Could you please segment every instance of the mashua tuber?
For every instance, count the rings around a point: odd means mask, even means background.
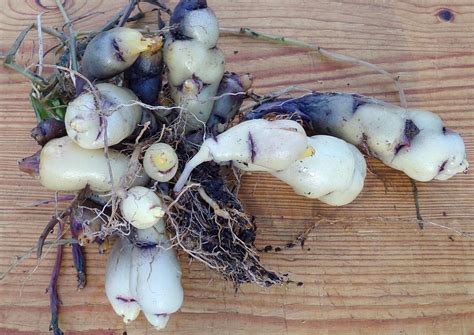
[[[165,143],[155,143],[149,147],[146,151],[144,156],[143,163],[144,169],[148,176],[153,179],[160,182],[167,182],[172,179],[175,175],[177,171],[179,162],[178,157],[174,149],[169,145]]]
[[[129,158],[125,155],[110,148],[108,154],[110,167],[113,175],[113,179],[111,179],[109,172],[109,167],[102,149],[91,150],[83,149],[66,136],[61,138],[50,140],[41,150],[39,162],[39,178],[42,185],[51,190],[60,191],[78,191],[84,188],[88,185],[92,191],[103,193],[112,191],[112,181],[116,185],[118,185],[122,176],[126,175],[128,170]],[[136,178],[133,183],[135,185],[142,185],[147,183],[148,179],[142,172]]]
[[[153,325],[157,330],[163,329],[166,325],[171,314],[179,310],[183,302],[184,295],[181,283],[181,270],[179,261],[166,233],[164,221],[160,220],[157,224],[150,228],[137,230],[135,246],[132,251],[131,284],[131,289],[149,323]]]
[[[304,157],[308,149],[308,140],[305,132],[301,126],[295,121],[287,120],[265,121],[267,120],[253,120],[240,123],[217,136],[204,141],[199,151],[186,165],[181,175],[174,188],[175,193],[181,191],[190,175],[193,169],[203,162],[212,161],[219,163],[224,162],[236,161],[242,164],[251,164],[265,169],[276,170],[283,170],[288,167],[299,158]]]
[[[153,38],[146,38],[138,31],[134,29],[123,27],[117,27],[98,34],[88,43],[83,56],[82,63],[82,73],[91,80],[98,79],[108,79],[123,72],[134,63],[142,52],[151,51],[153,52],[160,49],[162,45],[161,37]]]
[[[164,51],[164,60],[168,70],[168,80],[172,97],[175,103],[182,108],[183,118],[182,125],[187,132],[203,128],[208,119],[214,104],[214,99],[224,72],[224,55],[216,46],[219,35],[219,27],[217,18],[211,9],[207,7],[206,0],[181,0],[174,10],[170,20],[171,31],[165,42]]]
[[[131,276],[132,252],[133,246],[127,239],[118,239],[113,246],[112,252],[107,261],[105,284],[105,289],[106,295],[115,312],[119,315],[123,317],[123,322],[127,324],[136,319],[140,312],[140,307],[130,286]]]
[[[163,69],[162,50],[154,50],[150,51],[142,52],[133,64],[124,72],[124,76],[128,88],[133,91],[142,102],[149,105],[155,105],[162,87],[162,75]]]
[[[309,123],[310,127],[321,133],[339,137],[357,146],[362,150],[379,159],[388,166],[402,171],[410,177],[418,181],[429,181],[433,179],[445,180],[458,173],[466,171],[469,165],[466,158],[465,146],[463,140],[459,134],[444,127],[442,120],[435,113],[416,109],[407,109],[380,101],[375,99],[354,94],[338,93],[314,93],[302,97],[275,101],[262,104],[246,115],[247,119],[258,119],[269,113],[276,114],[298,114]]]
[[[241,170],[251,172],[267,172],[291,186],[296,193],[311,199],[316,199],[333,206],[341,206],[350,203],[359,195],[363,188],[366,175],[366,163],[363,156],[355,146],[335,137],[322,135],[317,135],[308,138],[308,148],[305,155],[293,162],[290,166],[283,170],[274,170],[258,166],[251,163],[233,162],[233,165]]]
[[[209,130],[214,136],[224,131],[234,117],[237,113],[247,95],[247,91],[251,88],[253,81],[253,77],[249,74],[239,75],[235,73],[226,72],[221,81],[218,88],[217,95],[218,99],[214,103],[211,113],[206,125]]]
[[[96,84],[97,92],[85,92],[72,101],[71,101],[66,110],[65,121],[68,136],[80,146],[86,149],[98,149],[117,144],[132,134],[141,120],[142,114],[141,108],[137,103],[138,99],[134,93],[128,89],[111,84],[106,83]]]
[[[291,186],[297,194],[314,199],[318,199],[323,202],[330,205],[337,206],[345,205],[353,201],[359,194],[362,191],[366,174],[366,164],[363,156],[356,147],[332,136],[319,135],[310,137],[308,141],[313,150],[312,154],[296,161],[286,169],[281,171],[274,171],[270,173]]]
[[[149,228],[156,224],[161,220],[165,213],[160,199],[151,189],[141,186],[136,186],[129,189],[120,204],[121,213],[125,220],[129,222],[133,226],[138,229],[144,229]]]
[[[183,289],[181,285],[181,271],[179,262],[167,236],[163,220],[161,220],[151,228],[137,230],[133,245],[128,239],[119,239],[115,244],[107,263],[107,269],[105,282],[106,294],[116,313],[123,317],[125,324],[136,319],[141,309],[149,322],[158,330],[165,327],[171,314],[175,312],[181,307],[183,300]]]

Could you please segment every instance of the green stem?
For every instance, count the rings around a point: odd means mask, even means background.
[[[16,71],[24,76],[31,81],[41,86],[45,86],[49,83],[42,77],[38,76],[34,73],[19,65],[15,63],[15,56],[29,31],[35,27],[35,24],[31,24],[19,34],[10,50],[8,52],[5,57],[4,64],[7,67]]]
[[[65,43],[67,40],[66,36],[64,34],[57,30],[56,29],[41,25],[41,28],[43,32],[55,37]],[[36,27],[36,23],[34,26]]]
[[[76,41],[76,32],[74,31],[73,24],[68,15],[61,1],[62,0],[56,0],[57,7],[58,7],[64,19],[66,25],[68,26],[69,34],[70,35],[67,41],[68,43],[71,63],[71,67],[73,71],[78,71],[79,67],[77,58]]]
[[[34,83],[38,84],[42,87],[48,85],[48,83],[44,78],[40,77],[39,77],[33,73],[27,70],[21,66],[15,63],[10,63],[6,61],[5,61],[4,65],[9,68],[14,70],[21,74],[28,79]]]
[[[353,64],[365,66],[391,79],[395,84],[399,93],[401,106],[406,106],[406,99],[405,94],[398,77],[395,77],[387,71],[376,65],[363,60],[360,60],[354,57],[327,50],[319,46],[282,36],[258,32],[251,29],[243,27],[239,29],[220,28],[220,32],[226,34],[245,36],[260,40],[269,41],[288,46],[293,46],[311,50],[318,52],[320,55],[340,61],[348,62]]]

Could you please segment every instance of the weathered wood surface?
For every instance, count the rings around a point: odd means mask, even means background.
[[[245,285],[236,295],[232,286],[199,264],[188,265],[186,257],[182,257],[185,293],[185,303],[180,313],[173,316],[165,333],[176,334],[474,334],[474,240],[429,223],[422,232],[416,226],[410,181],[400,174],[370,160],[371,171],[362,195],[352,204],[343,208],[333,208],[293,195],[289,189],[269,176],[245,176],[241,192],[250,213],[256,214],[259,227],[258,246],[281,246],[305,229],[317,223],[303,249],[298,247],[263,255],[263,261],[274,269],[289,272],[293,280],[304,282],[303,286],[278,287],[266,290]],[[258,30],[293,37],[371,61],[399,76],[405,88],[410,106],[424,108],[439,113],[449,126],[462,133],[466,142],[469,160],[474,162],[474,3],[470,0],[442,1],[403,1],[209,0],[224,27],[248,26]],[[28,208],[33,201],[52,197],[38,183],[17,170],[17,160],[38,150],[28,133],[35,121],[27,97],[30,85],[19,75],[0,66],[0,271],[5,271],[13,259],[33,246],[54,207]],[[395,86],[385,78],[361,67],[331,61],[297,48],[286,48],[245,38],[225,37],[220,42],[230,70],[255,74],[255,90],[266,92],[291,85],[321,90],[354,91],[397,103]],[[103,290],[105,257],[92,247],[87,250],[88,286],[78,292],[70,251],[67,247],[59,291],[62,301],[60,322],[63,329],[83,334],[120,334],[126,329],[107,303]],[[39,263],[31,256],[0,283],[0,334],[47,334],[49,319],[48,297],[44,294],[55,255],[51,252]],[[422,212],[426,221],[474,234],[474,176],[471,172],[446,181],[419,185]],[[19,32],[54,0],[24,1],[0,0],[0,53],[5,54]],[[105,1],[65,0],[67,10],[74,19],[92,12],[94,16],[77,22],[76,29],[91,30],[121,7],[126,1]],[[128,334],[154,333],[141,315],[127,330]],[[42,16],[45,24],[61,26],[62,20],[57,10],[51,9]],[[455,15],[451,22],[444,21],[436,14],[446,6]],[[22,49],[22,59],[26,61],[31,57],[31,44]]]

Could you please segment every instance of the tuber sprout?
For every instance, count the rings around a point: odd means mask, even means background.
[[[39,175],[41,184],[50,190],[61,191],[78,191],[84,188],[88,185],[92,191],[101,192],[110,192],[112,189],[112,185],[107,162],[103,150],[87,150],[80,147],[67,136],[57,139],[50,140],[43,148],[40,155],[39,168]],[[114,150],[110,149],[108,152],[110,167],[112,171],[114,184],[118,185],[120,178],[127,173],[129,160],[126,155]],[[148,180],[144,175],[139,175],[135,180],[135,185],[145,184]]]
[[[429,181],[433,179],[445,180],[458,173],[466,171],[469,165],[467,159],[463,140],[459,134],[445,128],[441,119],[435,113],[414,109],[407,109],[380,101],[375,99],[354,94],[338,93],[320,93],[316,92],[296,99],[279,100],[262,104],[247,115],[247,119],[259,118],[269,113],[286,114],[299,114],[305,119],[310,121],[310,126],[321,133],[339,137],[357,146],[362,150],[379,159],[388,166],[402,171],[414,180],[421,181]]]
[[[142,52],[160,49],[162,44],[161,37],[157,39],[146,38],[138,31],[130,28],[118,27],[98,34],[88,43],[82,61],[82,72],[90,79],[107,79],[119,74],[131,66],[136,60]]]
[[[149,177],[160,182],[166,182],[172,179],[175,175],[178,168],[178,157],[174,149],[169,145],[165,143],[155,143],[146,150],[143,162],[144,169]]]
[[[75,99],[68,105],[65,117],[66,130],[69,137],[82,147],[88,149],[95,149],[104,148],[105,144],[105,133],[107,133],[107,145],[111,146],[119,143],[124,139],[131,135],[137,126],[141,119],[142,114],[141,107],[135,103],[138,99],[130,90],[110,84],[104,83],[96,86],[100,96],[100,101],[98,102],[93,92],[84,93]]]
[[[142,186],[135,186],[127,191],[125,197],[121,202],[120,207],[123,217],[132,225],[138,229],[146,229],[158,223],[165,213],[160,199],[152,190]]]
[[[193,169],[202,163],[208,161],[223,162],[236,161],[242,164],[251,164],[265,169],[276,170],[282,170],[289,167],[296,160],[304,156],[307,148],[308,142],[306,135],[303,129],[297,122],[289,120],[278,120],[274,121],[258,120],[243,122],[229,129],[216,137],[205,140],[202,145],[199,151],[186,165],[181,175],[174,188],[175,193],[181,191]]]

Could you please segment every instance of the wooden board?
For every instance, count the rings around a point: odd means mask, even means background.
[[[177,334],[474,334],[474,241],[472,236],[461,236],[449,228],[474,234],[474,174],[460,175],[448,181],[419,184],[421,207],[427,229],[419,230],[416,224],[413,197],[408,178],[371,160],[370,170],[363,193],[355,202],[342,208],[334,208],[296,196],[283,184],[268,176],[253,175],[244,177],[241,193],[249,212],[256,215],[259,228],[258,246],[283,246],[308,227],[316,225],[304,247],[262,254],[263,262],[273,269],[290,273],[292,279],[305,284],[263,289],[247,285],[236,294],[232,286],[201,265],[182,259],[185,302],[181,311],[172,317],[164,333]],[[265,32],[285,35],[370,61],[399,76],[406,90],[409,106],[429,109],[439,114],[449,126],[464,135],[470,162],[474,161],[474,5],[471,0],[441,1],[406,1],[209,0],[224,28],[246,26]],[[39,208],[27,207],[34,201],[53,196],[36,182],[17,170],[17,160],[39,149],[28,135],[35,122],[27,97],[30,85],[19,75],[0,66],[0,272],[5,271],[14,259],[32,247],[53,209],[52,205]],[[244,38],[226,37],[220,41],[230,71],[254,73],[256,91],[264,93],[291,85],[320,90],[358,92],[397,103],[397,94],[393,83],[365,68],[332,61],[298,48],[288,48]],[[88,286],[78,292],[70,251],[66,248],[59,291],[62,301],[60,322],[62,329],[79,334],[146,334],[154,332],[142,316],[126,329],[109,306],[102,288],[106,258],[91,246],[87,251]],[[47,334],[50,317],[46,289],[55,253],[50,251],[39,264],[32,255],[0,283],[0,334]],[[4,55],[20,31],[55,2],[51,0],[25,1],[0,0],[0,53]],[[93,12],[95,14],[76,23],[77,30],[91,30],[122,7],[126,1],[105,1],[65,0],[66,9],[74,19]],[[43,23],[61,27],[63,23],[58,11],[51,7],[43,16]],[[444,21],[437,13],[446,7],[453,15],[451,22]],[[23,62],[32,57],[31,42],[22,49]]]

